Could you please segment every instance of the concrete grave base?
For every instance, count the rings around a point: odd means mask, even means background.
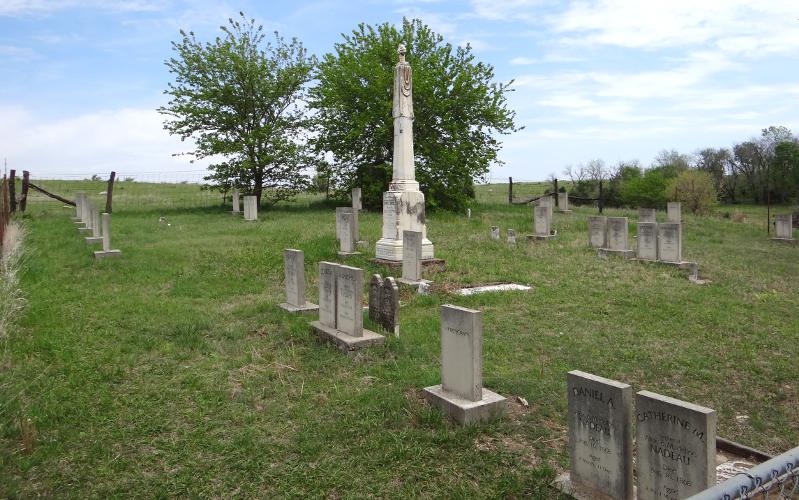
[[[446,263],[445,259],[434,258],[430,259],[422,259],[421,262],[422,269],[426,269],[438,272],[443,272],[446,268]],[[385,259],[373,258],[369,261],[375,264],[382,265],[392,268],[402,268],[402,260],[397,261],[393,261]]]
[[[424,389],[424,396],[428,403],[436,407],[462,425],[470,425],[482,422],[488,422],[502,417],[507,412],[507,398],[485,388],[482,389],[482,399],[476,402],[461,398],[454,394],[444,391],[441,384],[435,386],[431,386]]]
[[[610,255],[616,255],[621,256],[627,258],[635,258],[635,250],[615,250],[603,248],[597,249],[597,254],[602,257],[606,257]]]
[[[346,252],[340,251],[336,254],[340,257],[347,257],[352,256],[361,255],[361,252]]]
[[[557,236],[557,231],[552,231],[552,234],[548,235],[542,235],[532,234],[526,235],[527,239],[530,240],[548,240],[553,238]]]
[[[382,345],[385,341],[385,337],[369,330],[363,328],[363,335],[360,337],[353,337],[335,329],[323,325],[318,321],[313,321],[310,325],[319,338],[333,344],[340,350],[344,352],[351,353],[359,349],[372,346]]]
[[[614,498],[594,489],[572,481],[570,477],[570,473],[568,471],[558,476],[553,483],[553,486],[558,490],[572,497],[577,500],[615,500]],[[636,493],[634,493],[633,498],[636,498]],[[634,486],[634,492],[636,489]]]
[[[78,229],[79,233],[83,234],[84,233],[93,231],[90,229],[92,228],[85,227],[81,227],[79,228]]]
[[[102,243],[103,238],[101,237],[86,237],[85,240],[88,245],[100,243]]]
[[[795,244],[799,243],[799,239],[791,238],[778,238],[774,237],[769,239],[773,240],[771,241],[776,241],[791,244]]]
[[[287,303],[282,303],[278,306],[289,312],[294,313],[310,314],[319,311],[319,306],[310,302],[306,302],[304,306],[297,306]]]
[[[120,256],[121,256],[121,250],[110,250],[106,251],[95,251],[94,254],[95,258],[115,257]]]
[[[70,220],[76,223],[82,223],[80,218],[78,217],[71,217]]]
[[[572,210],[567,209],[565,210],[559,210],[558,212],[562,214],[567,214],[572,213]]]
[[[73,221],[76,226],[85,226],[85,222],[84,222],[79,219]]]

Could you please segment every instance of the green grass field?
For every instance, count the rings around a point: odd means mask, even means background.
[[[0,496],[167,497],[177,496],[312,497],[417,496],[440,497],[556,497],[547,484],[567,465],[565,372],[579,369],[717,409],[720,436],[775,453],[799,445],[799,248],[767,240],[763,207],[720,208],[718,213],[746,213],[743,224],[719,215],[705,218],[685,216],[683,257],[697,261],[709,285],[690,284],[683,270],[613,258],[601,261],[586,245],[588,207],[555,217],[556,240],[511,246],[489,239],[489,225],[516,229],[521,236],[531,230],[530,207],[503,204],[481,188],[472,219],[449,213],[430,213],[427,232],[448,270],[432,276],[436,292],[426,297],[401,289],[400,337],[350,359],[313,338],[306,317],[290,315],[276,306],[283,301],[282,248],[304,249],[309,300],[317,301],[317,261],[337,261],[333,207],[311,197],[259,212],[259,222],[247,223],[217,204],[196,207],[173,203],[171,196],[192,196],[196,185],[130,185],[144,197],[121,205],[112,218],[112,247],[122,249],[122,258],[97,262],[69,219],[73,212],[54,202],[33,202],[26,218],[28,251],[22,286],[28,304],[18,330],[0,352]],[[491,425],[460,429],[420,400],[421,388],[439,383],[439,305],[448,303],[479,309],[484,314],[484,386],[512,399],[510,416]],[[346,263],[364,268],[365,276],[386,271],[369,263],[381,226],[381,213],[362,213],[361,233],[372,249]],[[535,291],[459,297],[446,292],[461,285],[504,281],[531,284]],[[84,188],[78,183],[60,185],[60,195]],[[636,213],[609,209],[608,214],[637,217]],[[515,402],[517,395],[531,402],[528,409]]]

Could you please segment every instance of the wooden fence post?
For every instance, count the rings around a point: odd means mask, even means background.
[[[509,204],[513,204],[513,184],[512,177],[509,177],[509,185],[508,198],[508,202]]]
[[[16,175],[16,170],[11,168],[9,178],[9,189],[10,207],[11,213],[16,212],[17,206],[16,193],[15,189]]]
[[[105,212],[111,214],[112,212],[112,207],[113,191],[115,179],[115,173],[116,172],[112,171],[109,179],[106,194],[107,198],[106,199],[106,207]]]
[[[29,184],[29,172],[23,169],[23,173],[22,190],[19,205],[20,212],[24,213],[26,209],[27,199]]]
[[[554,188],[555,196],[554,194],[555,202],[555,207],[559,207],[559,197],[558,192],[559,194],[558,187],[558,180],[556,177],[554,180]]]
[[[599,197],[598,201],[599,213],[602,214],[603,212],[603,182],[601,179],[599,182]]]

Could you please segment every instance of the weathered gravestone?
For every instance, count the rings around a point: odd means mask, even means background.
[[[654,222],[639,222],[637,226],[637,259],[657,261],[658,259],[658,224]]]
[[[516,234],[514,229],[508,229],[507,232],[507,242],[510,244],[515,244],[516,242]]]
[[[358,210],[352,207],[336,207],[336,236],[339,242],[345,229],[343,225],[344,214],[351,214],[351,222],[353,234],[352,238],[356,244],[360,240],[359,229],[359,221]]]
[[[106,213],[102,213],[102,234],[103,250],[94,252],[95,258],[99,258],[119,256],[121,255],[121,250],[115,249],[111,249],[110,240],[110,214]]]
[[[553,217],[553,213],[554,201],[551,195],[546,195],[539,198],[537,205],[543,207],[547,207],[548,211],[548,217],[551,222]]]
[[[639,218],[639,222],[652,222],[652,223],[656,222],[656,210],[651,208],[638,208]]]
[[[566,213],[571,212],[569,205],[568,192],[558,192],[558,199],[559,211],[562,213]]]
[[[426,400],[464,426],[482,421],[490,421],[506,413],[507,399],[482,387],[482,315],[480,311],[444,304],[441,308],[441,384],[425,388],[424,392]]]
[[[540,239],[546,239],[554,237],[553,231],[551,229],[552,214],[551,210],[551,206],[543,205],[545,206],[535,206],[533,209],[533,216],[534,234],[527,237],[529,238]]]
[[[83,195],[86,193],[80,192],[75,192],[75,208],[76,212],[74,217],[72,217],[72,221],[79,223],[81,220],[82,211]]]
[[[338,253],[339,256],[347,256],[361,254],[357,250],[356,245],[354,221],[357,216],[354,212],[351,211],[347,212],[343,212],[340,214],[337,213],[337,220],[339,224],[340,250]]]
[[[351,189],[352,208],[355,210],[362,210],[362,202],[361,197],[362,191],[360,187],[356,187]]]
[[[682,223],[681,208],[681,202],[667,202],[667,218],[668,222],[675,223]]]
[[[363,281],[363,269],[323,262],[320,265],[320,320],[311,323],[312,328],[319,337],[333,343],[340,349],[349,353],[365,346],[381,344],[385,341],[383,336],[363,328],[363,310],[362,303]],[[330,285],[331,273],[334,277],[334,286]],[[331,307],[335,310],[331,316]],[[326,272],[332,268],[333,272]],[[335,326],[330,326],[333,321]]]
[[[607,220],[607,216],[589,216],[587,221],[589,234],[589,246],[595,248],[605,248],[606,244]]]
[[[715,462],[716,444],[716,414],[714,410],[647,391],[639,391],[636,396],[637,499],[642,500],[683,499],[715,485],[716,476]]]
[[[103,239],[101,235],[101,226],[99,209],[93,207],[90,213],[91,221],[91,226],[92,236],[86,237],[85,240],[87,244],[102,243]]]
[[[258,219],[258,215],[257,196],[243,196],[244,210],[244,220],[250,221],[254,221]]]
[[[84,198],[84,201],[82,205],[82,221],[83,227],[78,227],[79,233],[86,233],[91,232],[93,220],[92,215],[93,209],[94,211],[93,205],[88,198]]]
[[[417,284],[421,281],[423,237],[422,233],[418,231],[409,231],[407,230],[403,232],[403,247],[402,276],[399,282],[407,284]]]
[[[319,306],[306,301],[305,284],[304,259],[304,251],[295,249],[284,249],[284,264],[285,280],[286,302],[279,305],[282,308],[291,312],[310,313],[319,310]]]
[[[560,481],[564,490],[578,498],[600,498],[629,500],[633,499],[632,389],[630,385],[580,371],[572,371],[567,374],[568,402],[568,429],[571,467],[567,478]]]
[[[628,240],[628,219],[625,217],[607,217],[607,235],[606,237],[607,249],[614,251],[625,252],[629,251]]]
[[[231,195],[232,209],[231,214],[240,214],[240,197],[238,189],[234,187],[231,191]]]
[[[793,239],[792,214],[780,214],[775,216],[775,221],[776,239],[790,240]]]
[[[500,232],[498,227],[496,226],[491,226],[490,231],[490,235],[492,240],[499,240],[500,238]]]
[[[399,335],[399,291],[394,278],[390,277],[383,278],[378,274],[374,274],[370,282],[369,291],[369,316],[370,320],[378,324],[385,329],[398,337]]]
[[[662,223],[658,225],[658,258],[662,261],[674,263],[682,263],[681,244],[681,223]]]

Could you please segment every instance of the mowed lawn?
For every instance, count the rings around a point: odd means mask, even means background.
[[[68,217],[74,213],[55,202],[33,203],[26,218],[28,255],[22,283],[28,303],[18,331],[0,350],[0,496],[139,497],[195,496],[298,497],[428,496],[433,497],[555,497],[548,484],[567,464],[565,373],[577,368],[717,410],[720,436],[774,453],[799,445],[799,248],[767,240],[764,208],[719,208],[720,214],[742,210],[749,215],[744,223],[720,216],[701,218],[685,215],[683,257],[697,261],[708,285],[691,284],[682,270],[614,258],[601,260],[587,246],[586,218],[594,208],[578,208],[570,215],[555,215],[556,240],[528,244],[523,237],[531,228],[531,208],[497,203],[474,206],[471,219],[441,211],[429,215],[428,234],[448,270],[428,277],[435,282],[434,293],[422,297],[403,287],[400,337],[350,358],[319,342],[311,334],[308,317],[291,315],[276,306],[283,301],[283,248],[304,249],[309,300],[318,299],[317,261],[337,261],[333,207],[304,196],[299,202],[261,210],[257,223],[231,216],[229,206],[176,207],[166,199],[173,192],[198,188],[153,185],[140,205],[130,201],[112,216],[112,247],[122,249],[122,258],[97,262]],[[421,388],[439,383],[439,306],[450,303],[483,311],[483,385],[511,399],[511,413],[501,422],[469,428],[454,426],[420,399]],[[379,212],[361,214],[361,231],[371,248],[344,263],[364,268],[365,277],[387,271],[370,263],[383,221]],[[460,285],[513,282],[533,285],[534,291],[462,297],[447,293]],[[489,240],[490,225],[502,227],[503,242]],[[506,228],[517,229],[519,245],[504,242]],[[607,210],[608,215],[630,215],[633,235],[635,211]]]

